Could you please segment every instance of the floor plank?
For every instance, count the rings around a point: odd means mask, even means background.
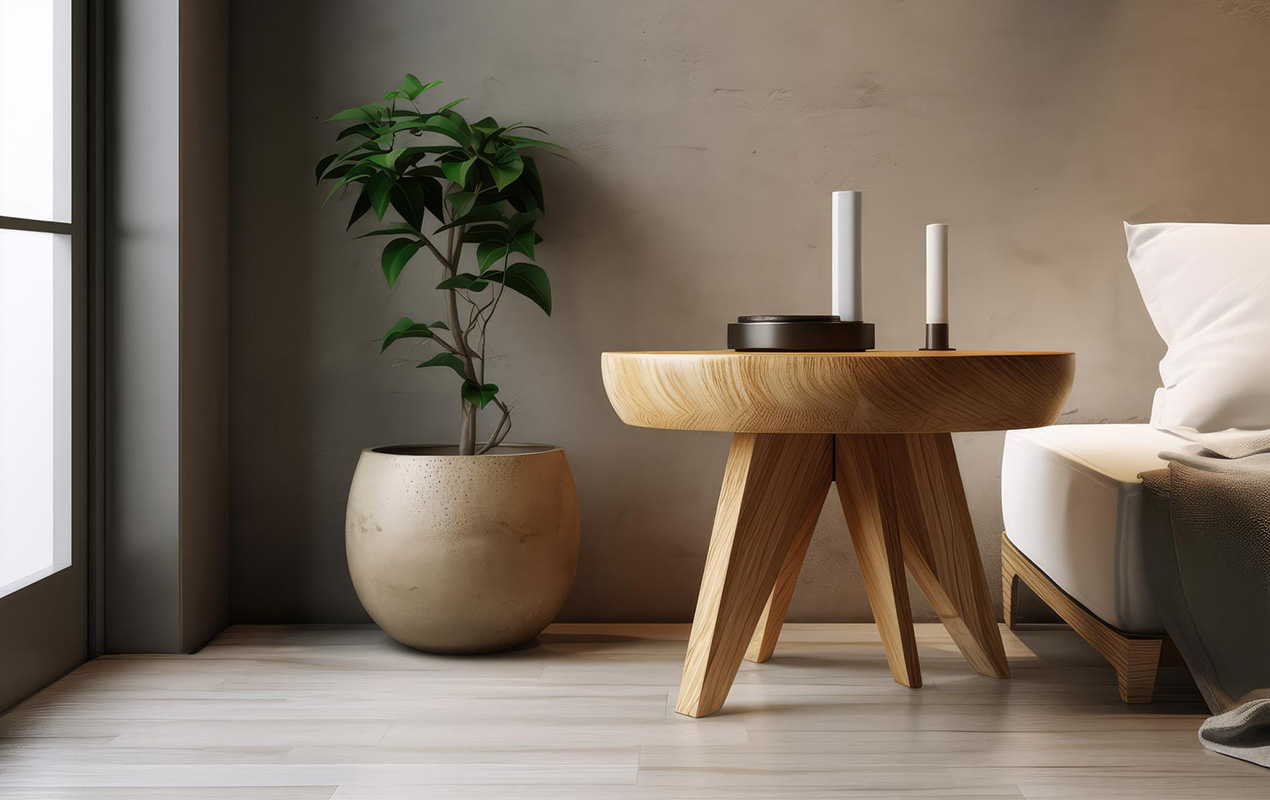
[[[1063,630],[1002,633],[1015,677],[1003,681],[975,674],[940,625],[916,626],[925,687],[916,691],[892,682],[877,629],[869,625],[787,625],[773,659],[765,664],[744,663],[721,714],[697,721],[673,713],[688,627],[684,625],[556,625],[532,645],[493,657],[432,657],[397,646],[372,626],[239,626],[193,656],[107,657],[91,662],[0,718],[0,796],[7,798],[263,798],[267,800],[341,800],[409,798],[765,798],[783,794],[811,798],[1102,798],[1264,797],[1270,795],[1270,775],[1254,766],[1204,752],[1194,737],[1205,710],[1195,703],[1127,707],[1118,700],[1113,671],[1077,637]]]

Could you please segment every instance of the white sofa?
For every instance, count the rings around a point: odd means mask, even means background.
[[[1125,224],[1127,257],[1148,313],[1168,349],[1160,365],[1161,383],[1153,399],[1151,425],[1073,425],[1009,432],[1002,467],[1003,517],[1002,570],[1006,620],[1014,626],[1014,589],[1021,580],[1115,666],[1125,702],[1151,701],[1160,655],[1172,654],[1147,586],[1144,541],[1156,544],[1162,523],[1157,500],[1148,501],[1154,528],[1144,531],[1144,494],[1137,474],[1166,467],[1158,452],[1180,449],[1203,433],[1270,430],[1270,240],[1270,225],[1191,223]]]
[[[1157,453],[1184,444],[1173,436],[1144,424],[1062,425],[1007,433],[1002,468],[1002,503],[1004,523],[1012,544],[1059,586],[1101,620],[1123,632],[1145,634],[1163,631],[1148,592],[1142,556],[1142,491],[1138,473],[1166,466]]]
[[[1002,503],[1005,531],[1002,562],[1006,620],[1013,627],[1013,586],[1020,579],[1118,668],[1122,698],[1127,702],[1149,702],[1165,635],[1148,592],[1143,555],[1142,486],[1137,474],[1166,466],[1157,453],[1185,444],[1175,437],[1146,425],[1102,424],[1094,425],[1061,425],[1007,433],[1002,466]]]

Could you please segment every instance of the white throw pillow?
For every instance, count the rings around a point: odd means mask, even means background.
[[[1155,395],[1151,425],[1164,429],[1191,428],[1205,433],[1233,428],[1249,430],[1270,429],[1270,225],[1159,223],[1133,225],[1125,224],[1128,258],[1146,307],[1168,350],[1159,367],[1163,385]]]

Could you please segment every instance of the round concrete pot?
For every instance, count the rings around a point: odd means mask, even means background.
[[[483,456],[458,456],[453,446],[404,446],[363,450],[350,488],[346,519],[346,549],[350,572],[359,599],[374,621],[395,640],[422,651],[441,653],[481,653],[505,649],[532,639],[556,616],[569,593],[576,570],[579,542],[579,509],[574,481],[563,449],[541,445],[504,445]]]

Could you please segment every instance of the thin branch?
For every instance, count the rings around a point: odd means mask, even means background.
[[[511,428],[511,423],[510,408],[497,398],[492,399],[503,412],[498,424],[486,443],[477,452],[478,455],[483,454],[496,447],[503,441],[510,432]]]
[[[433,334],[432,339],[434,341],[449,353],[457,355],[458,351],[455,347],[435,334]]]
[[[473,355],[468,345],[460,323],[457,301],[458,293],[456,289],[446,290],[448,323],[455,340],[456,355],[463,361],[467,379],[475,381],[478,375],[473,359]],[[447,246],[456,256],[462,243],[463,225],[456,228],[450,228]],[[453,277],[456,273],[457,257],[453,263],[437,255],[445,266],[449,277]]]
[[[449,259],[446,258],[432,243],[427,236],[420,234],[419,238],[423,243],[433,254],[451,276],[456,273],[456,269]]]
[[[498,291],[489,305],[480,328],[480,352],[482,372],[482,382],[484,379],[485,353],[486,339],[487,341],[486,331],[506,287],[506,280],[508,264],[510,257],[510,248],[505,256],[503,266],[503,281],[500,282]]]

